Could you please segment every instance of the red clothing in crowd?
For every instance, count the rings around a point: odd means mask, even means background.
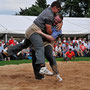
[[[15,45],[14,42],[14,40],[12,39],[9,40],[9,45],[12,45],[10,44]]]
[[[81,50],[84,51],[85,51],[86,47],[85,46],[81,44],[80,47]]]
[[[73,55],[74,57],[75,55],[74,51],[70,51],[72,52],[68,51],[65,53],[68,58],[72,59]]]

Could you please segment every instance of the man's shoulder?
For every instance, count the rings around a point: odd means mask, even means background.
[[[54,15],[50,8],[47,8],[41,13],[44,14],[47,16],[51,16],[50,17],[52,16],[53,18]]]

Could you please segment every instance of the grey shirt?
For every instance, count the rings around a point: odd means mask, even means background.
[[[54,21],[54,14],[51,9],[52,8],[47,8],[43,11],[42,12],[34,21],[34,22],[43,32],[47,32],[46,31],[45,28],[46,30],[45,24],[53,25]]]

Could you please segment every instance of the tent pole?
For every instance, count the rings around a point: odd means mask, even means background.
[[[5,42],[7,42],[7,34],[5,34]]]
[[[88,36],[88,41],[90,38],[90,33]]]

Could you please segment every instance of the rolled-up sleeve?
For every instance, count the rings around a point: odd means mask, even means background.
[[[52,37],[55,39],[60,35],[62,34],[62,30],[58,31],[53,31],[52,33]]]

